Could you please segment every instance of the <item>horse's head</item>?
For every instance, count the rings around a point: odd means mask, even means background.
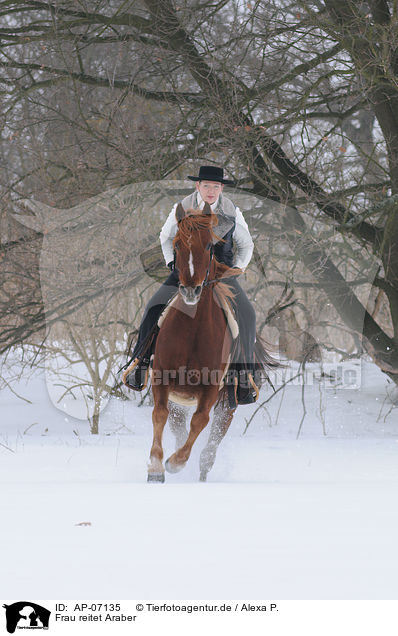
[[[173,242],[173,246],[176,252],[176,266],[178,270],[180,283],[179,290],[184,302],[189,305],[195,305],[199,301],[203,287],[208,278],[213,256],[213,239],[220,239],[214,233],[212,229],[218,222],[217,216],[213,214],[207,202],[202,210],[191,210],[185,211],[181,204],[178,204],[176,211],[176,218],[178,222],[178,230]]]

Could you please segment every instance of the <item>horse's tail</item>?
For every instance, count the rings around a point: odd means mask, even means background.
[[[267,368],[283,368],[289,366],[274,358],[268,353],[267,349],[271,351],[276,351],[277,349],[275,346],[268,342],[261,336],[256,332],[256,339],[255,344],[254,351],[256,362],[264,366],[264,370]]]
[[[275,392],[275,388],[270,379],[268,371],[280,368],[287,368],[288,366],[270,355],[267,350],[276,351],[276,347],[268,342],[257,333],[254,349],[255,373],[256,377],[260,374],[265,376],[265,380],[271,385]]]

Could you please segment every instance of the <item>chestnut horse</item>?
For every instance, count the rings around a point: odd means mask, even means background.
[[[179,292],[167,309],[157,337],[152,368],[152,387],[154,406],[152,417],[153,425],[153,441],[148,468],[148,482],[164,482],[162,435],[169,413],[168,400],[197,406],[189,425],[190,429],[186,439],[180,438],[181,445],[165,462],[165,469],[173,474],[182,469],[188,460],[195,440],[208,423],[210,410],[220,396],[220,384],[227,367],[232,343],[232,337],[228,328],[224,312],[220,304],[220,297],[226,301],[233,297],[233,292],[226,283],[220,282],[220,278],[241,274],[242,270],[219,263],[213,255],[213,240],[220,240],[213,231],[218,222],[217,216],[211,212],[210,206],[206,203],[203,210],[184,210],[181,204],[177,205],[176,214],[178,229],[173,244],[176,254],[175,264],[179,274]],[[201,481],[205,480],[208,471],[214,461],[215,451],[232,420],[234,409],[226,409],[224,417],[218,408],[218,426],[212,429],[209,442],[201,458]],[[275,362],[264,351],[267,362]]]

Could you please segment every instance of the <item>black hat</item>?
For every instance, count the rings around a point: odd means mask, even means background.
[[[188,179],[195,181],[203,180],[219,182],[225,184],[234,184],[234,181],[229,180],[223,178],[223,168],[212,166],[201,166],[199,170],[199,176],[188,176]]]

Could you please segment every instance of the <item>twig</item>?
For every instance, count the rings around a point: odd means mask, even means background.
[[[6,445],[0,442],[0,446],[4,447],[4,448],[13,453],[15,453],[15,451]]]
[[[20,395],[15,391],[7,380],[3,377],[2,379],[3,381],[7,386],[11,392],[19,398],[30,404],[32,404],[32,402],[28,399]]]
[[[242,434],[243,435],[245,434],[251,422],[259,410],[268,402],[282,389],[290,382],[292,381],[301,374],[301,373],[302,372],[298,373],[287,381],[280,387],[270,396],[256,408],[249,420],[247,421],[246,426]]]
[[[319,406],[319,411],[322,424],[322,428],[324,436],[328,435],[327,434],[326,430],[324,414],[324,410],[322,400],[323,395],[320,381],[318,384],[319,393],[320,397]]]
[[[39,424],[37,423],[39,422],[34,422],[28,426],[25,430],[23,434],[25,435],[29,429],[35,425]]]
[[[303,380],[301,394],[301,399],[303,406],[303,413],[300,422],[296,438],[297,439],[299,438],[302,428],[303,423],[307,412],[305,402],[305,383]],[[304,367],[302,372],[301,373],[304,379],[303,370],[304,371]]]

